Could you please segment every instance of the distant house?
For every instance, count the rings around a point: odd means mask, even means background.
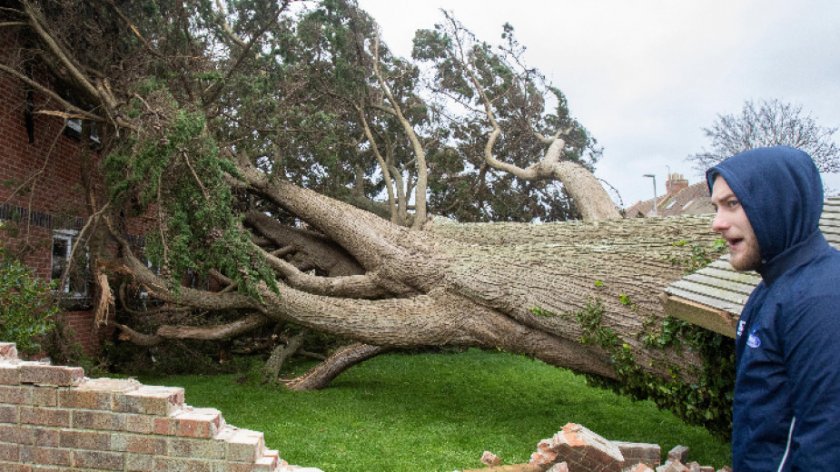
[[[700,182],[690,185],[682,174],[673,173],[668,176],[666,183],[666,194],[656,197],[656,211],[654,215],[654,199],[640,201],[625,209],[625,217],[633,217],[670,216],[690,214],[705,214],[714,212],[709,199],[709,193],[705,182]]]
[[[745,303],[751,292],[760,281],[760,276],[754,272],[736,272],[729,263],[727,254],[709,265],[673,283],[666,288],[662,296],[662,300],[665,313],[725,335],[734,338],[736,324]],[[820,227],[827,240],[840,250],[840,197],[831,197],[825,201],[820,222]]]

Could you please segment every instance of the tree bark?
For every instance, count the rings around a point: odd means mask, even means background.
[[[288,389],[298,391],[322,389],[328,386],[332,380],[347,369],[384,352],[386,348],[359,343],[355,343],[340,349],[318,365],[303,375],[285,382]]]
[[[302,347],[306,332],[303,331],[292,337],[285,345],[279,345],[275,347],[270,356],[263,366],[263,381],[273,383],[277,382],[279,373],[283,365],[288,358],[293,355]]]

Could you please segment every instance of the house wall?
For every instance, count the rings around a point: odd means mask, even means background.
[[[0,71],[0,245],[19,257],[39,277],[49,280],[51,273],[52,231],[60,229],[79,230],[88,215],[82,183],[83,157],[96,162],[100,156],[85,142],[64,132],[64,120],[59,117],[36,113],[40,110],[60,110],[61,108],[45,94],[31,90],[24,82],[10,74]],[[93,313],[85,309],[73,309],[61,315],[87,353],[94,354],[99,346],[99,336],[93,324]],[[0,28],[0,61],[5,64],[15,64],[20,58],[19,37],[13,28]],[[44,71],[33,68],[33,76],[45,75]],[[27,121],[27,109],[31,120],[29,127]],[[33,106],[26,105],[29,97]]]
[[[49,247],[53,227],[59,226],[76,226],[75,218],[65,221],[58,221],[63,217],[86,217],[84,194],[81,185],[81,152],[84,148],[79,141],[63,133],[63,120],[57,117],[35,114],[31,115],[34,142],[30,143],[25,117],[27,106],[27,90],[22,82],[6,73],[0,73],[0,203],[5,211],[4,232],[0,233],[0,240],[8,245],[14,243],[16,248],[30,247],[23,260],[41,277],[50,277],[50,256]],[[0,35],[0,54],[4,63],[10,63],[18,52],[16,36],[6,32]],[[21,209],[31,210],[31,221],[22,220],[11,229],[8,219],[9,213],[17,213]],[[35,110],[48,107],[46,97],[33,92]]]

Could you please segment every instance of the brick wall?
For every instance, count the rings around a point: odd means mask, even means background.
[[[63,108],[48,96],[32,89],[11,74],[0,72],[0,245],[9,248],[39,277],[49,281],[51,275],[53,230],[79,230],[88,215],[84,190],[82,186],[83,158],[90,158],[94,164],[101,158],[88,142],[64,132],[64,120],[59,117],[36,113],[40,111],[59,111]],[[102,335],[94,325],[93,313],[86,309],[90,301],[86,299],[74,303],[72,311],[64,312],[62,317],[86,353],[93,356],[98,352]],[[14,27],[0,28],[0,62],[15,66],[25,54],[17,31]],[[133,218],[125,222],[130,236],[141,236],[150,223],[149,218]],[[32,62],[30,75],[44,85],[51,82],[47,71]],[[27,125],[27,99],[31,97],[31,135]],[[100,177],[93,175],[93,182],[101,181]]]
[[[19,360],[14,343],[0,343],[0,470],[7,472],[62,472],[72,470],[100,471],[281,472],[297,470],[315,472],[319,469],[290,466],[280,459],[277,451],[266,448],[263,433],[227,425],[219,411],[211,408],[194,408],[184,403],[184,389],[176,387],[145,386],[132,379],[88,379],[80,367],[66,367]]]
[[[46,95],[29,90],[21,81],[7,73],[0,73],[0,207],[0,224],[4,225],[0,233],[0,246],[6,246],[19,255],[24,263],[33,269],[35,275],[49,281],[51,274],[51,249],[53,229],[78,229],[79,222],[87,216],[84,192],[81,185],[82,167],[82,153],[89,153],[94,160],[98,157],[84,142],[63,132],[64,123],[61,118],[35,113],[31,115],[32,141],[26,123],[27,97],[30,92],[34,111],[61,108],[50,101]],[[63,319],[69,322],[81,345],[88,354],[96,353],[99,343],[93,324],[93,317],[90,311],[65,312]],[[22,55],[18,36],[14,28],[2,28],[0,32],[0,59],[5,64],[14,64]],[[33,77],[43,79],[47,75],[36,67],[31,68]],[[20,209],[26,209],[27,217],[20,219]]]

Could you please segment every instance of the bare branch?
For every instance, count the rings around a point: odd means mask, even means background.
[[[106,89],[100,84],[99,86],[95,85],[81,72],[81,68],[72,60],[72,56],[67,53],[49,33],[44,27],[40,12],[27,0],[22,0],[24,10],[29,19],[29,25],[52,53],[57,60],[61,63],[77,85],[83,89],[88,95],[90,99],[105,105],[107,110],[114,110],[116,107],[116,100],[112,95],[108,94]]]
[[[41,111],[37,113],[48,115],[61,116],[65,118],[76,117],[98,122],[105,122],[104,118],[86,111],[66,101],[59,95],[14,69],[0,63],[0,70],[14,76],[25,83],[29,86],[37,90],[41,93],[48,96],[53,100],[59,103],[64,109],[69,111],[69,114],[62,114],[57,111]]]
[[[414,155],[416,159],[417,183],[415,195],[415,215],[412,228],[420,229],[427,219],[426,197],[428,172],[427,168],[425,151],[418,137],[411,124],[405,117],[399,103],[394,96],[380,69],[379,44],[378,34],[374,39],[373,46],[373,67],[374,73],[393,110],[394,114],[403,128],[404,133],[411,144]]]
[[[270,320],[261,314],[255,313],[238,320],[229,323],[211,326],[181,326],[163,325],[157,329],[156,335],[165,338],[172,339],[219,340],[232,338],[252,331],[258,328],[269,324]]]
[[[374,274],[345,276],[341,277],[320,277],[307,274],[300,271],[293,265],[268,253],[263,254],[269,264],[283,276],[288,284],[296,289],[315,294],[336,297],[365,298],[371,299],[383,297],[392,294],[376,283],[378,278]],[[404,295],[410,292],[406,292],[399,295]],[[259,246],[254,248],[260,250]]]
[[[141,33],[137,27],[122,11],[115,3],[114,0],[109,0],[109,3],[120,18],[129,28],[137,39],[141,41],[147,51],[157,57],[163,57],[156,49],[154,49]]]
[[[371,148],[383,174],[383,179],[387,194],[388,200],[388,205],[391,215],[391,221],[395,223],[399,223],[399,214],[396,205],[392,179],[389,168],[379,149],[379,147],[372,133],[365,113],[362,107],[354,103],[353,106],[363,127],[364,134],[371,146]]]

